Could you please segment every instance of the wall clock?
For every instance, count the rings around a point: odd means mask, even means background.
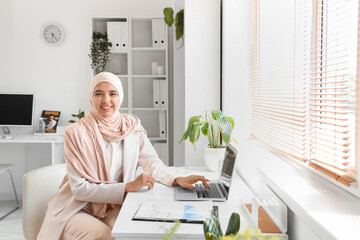
[[[43,40],[46,44],[54,46],[58,45],[62,42],[64,38],[64,34],[63,30],[60,25],[54,23],[50,23],[44,25],[41,31],[41,36]]]

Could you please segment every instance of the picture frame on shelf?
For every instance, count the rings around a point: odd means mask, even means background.
[[[57,132],[57,128],[60,118],[61,111],[45,110],[43,110],[40,118],[38,124],[36,134],[54,134]]]

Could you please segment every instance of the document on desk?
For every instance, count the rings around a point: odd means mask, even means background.
[[[197,223],[202,224],[205,219],[211,216],[212,205],[212,201],[204,201],[202,202],[173,202],[169,203],[163,202],[144,202],[140,204],[138,209],[133,217],[133,220],[144,221],[173,222],[178,221],[182,223]]]

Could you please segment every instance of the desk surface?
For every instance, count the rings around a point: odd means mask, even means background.
[[[1,137],[4,135],[0,135],[0,143],[63,143],[64,141],[64,136],[58,135],[41,135],[28,134],[24,135],[11,135],[14,137],[11,139],[7,139]]]
[[[142,202],[167,201],[170,203],[175,202],[174,197],[174,188],[166,186],[157,182],[152,190],[148,190],[144,188],[137,192],[128,194],[113,228],[111,235],[117,239],[161,239],[166,229],[170,229],[173,223],[152,222],[138,221],[132,221],[132,218],[139,206]],[[240,231],[244,231],[248,227],[255,229],[255,225],[249,220],[241,201],[246,202],[251,202],[253,195],[244,182],[240,178],[236,176],[233,181],[233,184],[231,188],[229,199],[227,202],[214,202],[213,205],[219,205],[219,220],[222,228],[225,232],[230,215],[234,212],[238,212],[241,217],[241,222]],[[203,228],[202,224],[196,224],[182,223],[176,233],[177,236],[182,239],[204,239]],[[205,175],[210,180],[215,179],[214,173],[204,172],[203,169],[175,168],[170,168],[174,175],[178,176],[182,175],[197,174]]]

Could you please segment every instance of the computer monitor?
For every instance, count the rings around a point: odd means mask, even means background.
[[[9,133],[8,127],[33,127],[34,100],[34,94],[28,93],[23,93],[19,94],[13,93],[0,93],[0,127],[4,128],[5,133]]]

